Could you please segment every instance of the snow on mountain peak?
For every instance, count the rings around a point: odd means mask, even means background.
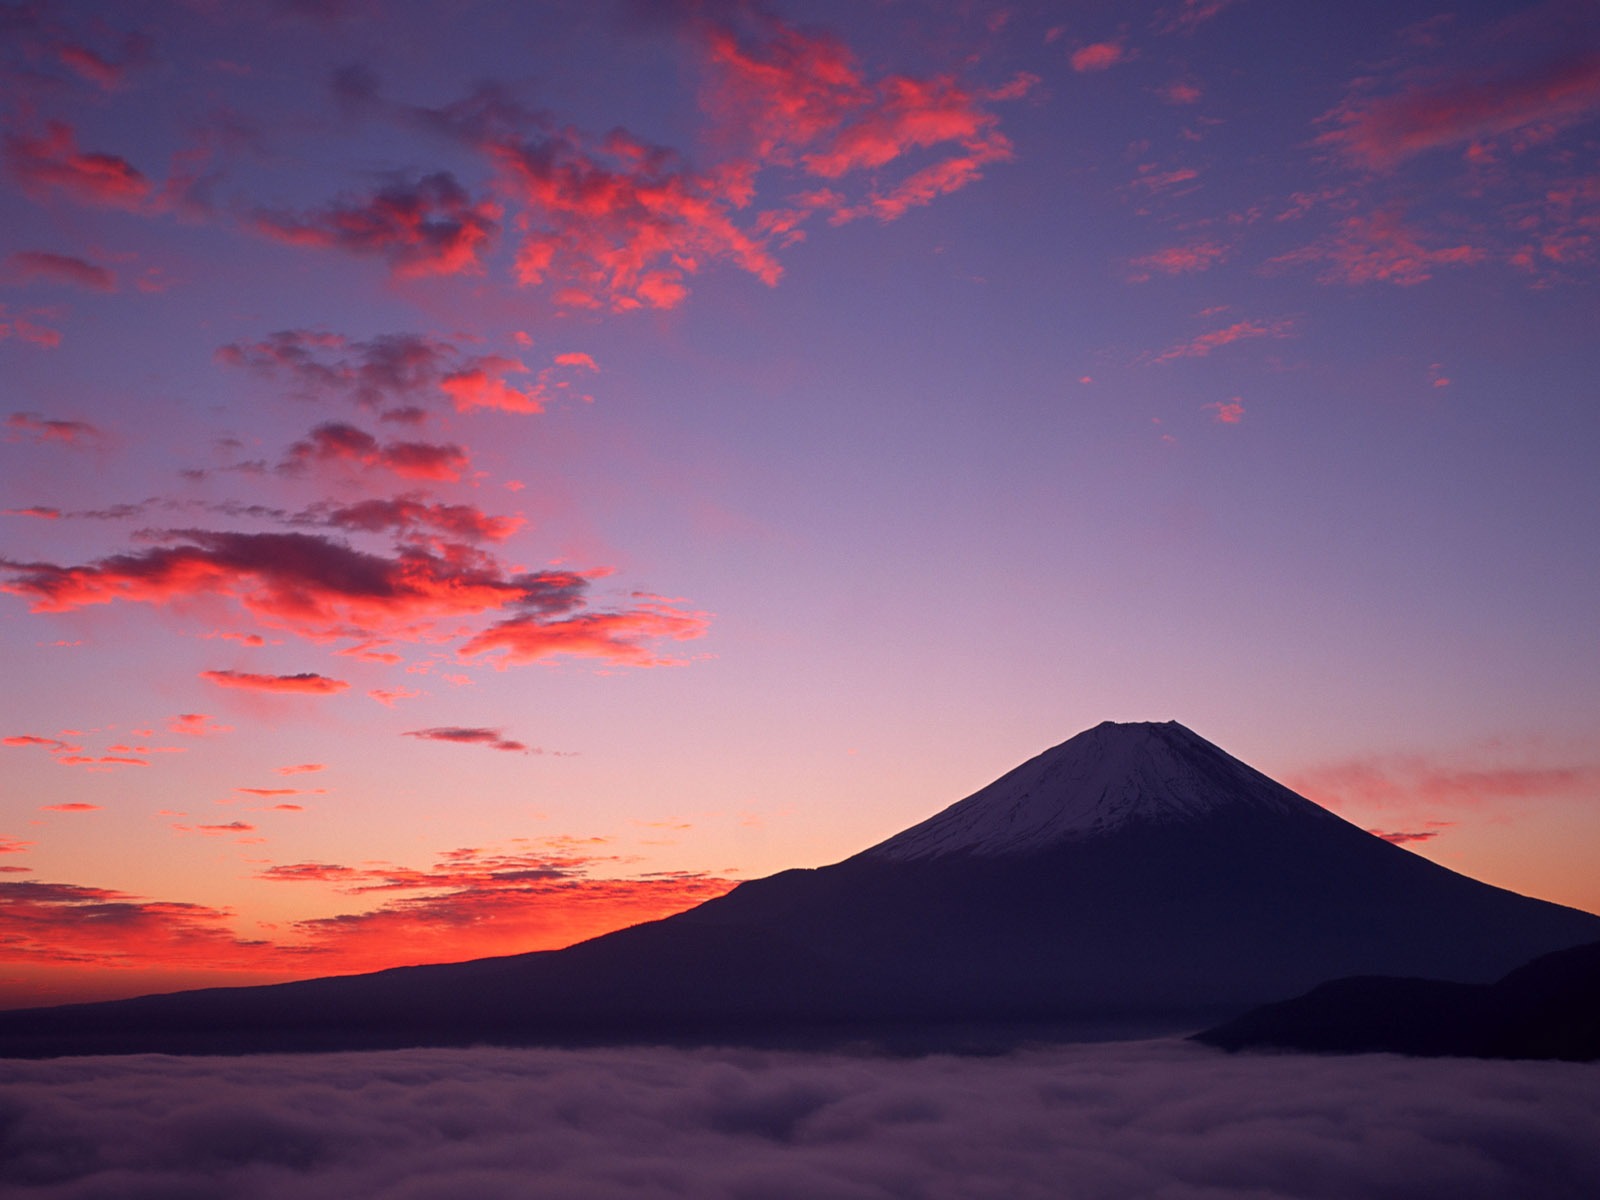
[[[898,861],[967,854],[990,857],[1029,853],[1063,842],[1104,834],[1131,824],[1187,822],[1218,811],[1244,808],[1267,813],[1332,815],[1231,756],[1176,722],[1123,724],[1107,721],[1029,760],[976,793],[856,856],[861,859]]]

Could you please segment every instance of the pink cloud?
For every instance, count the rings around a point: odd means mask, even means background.
[[[113,155],[78,151],[74,129],[61,121],[50,121],[43,136],[35,137],[11,133],[4,138],[4,159],[11,174],[26,191],[40,193],[55,189],[81,202],[95,205],[134,209],[142,207],[152,192],[150,181],[124,159]]]
[[[1426,755],[1392,755],[1354,758],[1304,769],[1287,777],[1285,781],[1293,789],[1337,810],[1392,813],[1411,816],[1480,811],[1493,804],[1503,811],[1510,801],[1539,801],[1581,794],[1600,781],[1600,770],[1586,765],[1497,765],[1464,764]]]
[[[1206,410],[1212,412],[1215,420],[1220,423],[1227,424],[1237,424],[1243,421],[1245,409],[1240,397],[1235,397],[1231,400],[1226,402],[1212,402],[1202,406]]]
[[[332,248],[384,257],[399,278],[481,272],[481,257],[497,233],[501,207],[491,201],[474,202],[452,175],[442,171],[413,182],[398,181],[361,199],[337,202],[321,210],[304,213],[257,211],[251,225],[259,232],[292,245],[319,248]]]
[[[308,511],[306,518],[316,523],[351,531],[372,532],[395,531],[406,537],[430,531],[448,537],[468,541],[503,541],[527,523],[523,517],[492,516],[471,505],[428,503],[410,496],[391,499],[373,499],[340,506],[320,506]]]
[[[109,270],[78,257],[38,251],[20,251],[10,255],[7,261],[8,272],[15,278],[23,282],[38,280],[70,284],[95,290],[109,292],[116,289],[115,275]]]
[[[186,736],[205,737],[232,731],[233,727],[216,723],[207,714],[193,713],[183,713],[170,718],[168,722],[169,731]]]
[[[61,510],[52,507],[40,506],[32,506],[22,509],[3,509],[4,515],[25,516],[42,519],[53,520],[60,519],[62,515]]]
[[[1080,73],[1103,71],[1127,59],[1128,55],[1126,50],[1120,42],[1111,41],[1087,44],[1074,51],[1070,56],[1069,61],[1073,70]]]
[[[98,428],[87,421],[46,418],[31,412],[14,412],[7,418],[5,425],[8,430],[15,431],[12,438],[25,437],[38,442],[53,442],[78,449],[104,442],[105,434]]]
[[[458,411],[469,411],[475,408],[487,408],[516,413],[538,413],[544,410],[543,386],[524,391],[519,390],[506,383],[501,376],[508,372],[525,373],[529,369],[518,360],[495,356],[479,359],[473,366],[447,374],[440,379],[440,389],[449,396]]]
[[[499,728],[467,727],[436,727],[405,732],[404,736],[426,740],[441,741],[462,744],[481,745],[495,750],[526,753],[530,749],[523,743],[505,738]]]
[[[1239,0],[1181,0],[1179,7],[1161,14],[1160,33],[1192,33],[1201,25],[1211,20]]]
[[[1132,282],[1147,282],[1156,273],[1171,275],[1201,272],[1225,260],[1228,255],[1228,247],[1215,242],[1203,241],[1180,246],[1168,247],[1134,259],[1130,264],[1134,272],[1129,277]]]
[[[388,470],[404,478],[450,482],[457,481],[470,464],[463,448],[455,443],[440,444],[410,441],[380,443],[376,438],[355,426],[341,422],[325,422],[312,429],[305,439],[292,444],[277,468],[281,473],[291,474],[304,470],[310,465],[342,462]]]
[[[1600,53],[1591,50],[1549,59],[1519,73],[1490,78],[1477,74],[1462,76],[1434,87],[1418,88],[1363,103],[1349,102],[1327,115],[1338,126],[1317,140],[1338,150],[1357,165],[1375,169],[1388,169],[1411,157],[1434,149],[1501,136],[1542,124],[1558,128],[1590,119],[1600,108]]]
[[[424,694],[420,691],[402,688],[394,689],[372,689],[366,694],[371,698],[388,707],[392,708],[398,700],[416,698]]]
[[[530,617],[511,618],[473,636],[461,648],[461,655],[501,654],[498,666],[527,663],[560,654],[599,658],[614,663],[638,666],[676,665],[679,660],[664,658],[650,648],[648,643],[663,639],[682,641],[703,637],[709,623],[706,614],[687,612],[652,597],[628,612],[588,613],[556,621],[543,621]]]
[[[1345,219],[1334,234],[1314,244],[1270,260],[1275,265],[1296,265],[1318,261],[1327,264],[1319,277],[1323,282],[1353,284],[1387,282],[1410,287],[1431,279],[1436,268],[1475,265],[1487,257],[1485,250],[1465,243],[1452,246],[1431,246],[1425,243],[1423,234],[1406,224],[1398,210],[1386,209]]]
[[[41,806],[41,811],[71,813],[97,811],[101,811],[103,806],[82,802],[70,802],[57,804]]]
[[[1272,321],[1243,320],[1224,328],[1207,332],[1187,341],[1178,343],[1161,352],[1154,360],[1158,362],[1187,357],[1205,357],[1222,347],[1241,341],[1265,337],[1280,338],[1289,336],[1294,323],[1286,319]]]
[[[322,695],[336,693],[350,687],[347,682],[308,672],[291,675],[274,675],[222,670],[201,671],[199,677],[220,686],[266,692],[316,694]]]

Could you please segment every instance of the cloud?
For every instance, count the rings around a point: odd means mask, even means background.
[[[1474,265],[1486,259],[1486,250],[1464,243],[1452,246],[1426,246],[1423,234],[1408,226],[1397,209],[1388,208],[1342,220],[1336,233],[1312,245],[1269,260],[1275,265],[1296,265],[1319,262],[1328,264],[1319,278],[1326,283],[1362,284],[1372,282],[1387,282],[1410,287],[1428,280],[1439,267]]]
[[[562,1197],[872,1200],[894,1197],[1054,1197],[1069,1193],[1090,1200],[1135,1196],[1244,1196],[1296,1200],[1341,1196],[1585,1196],[1600,1168],[1593,1128],[1592,1072],[1567,1063],[1225,1054],[1169,1040],[1051,1047],[991,1056],[788,1053],[737,1048],[449,1049],[224,1058],[147,1056],[9,1062],[0,1092],[16,1148],[5,1177],[20,1192],[76,1197],[225,1195],[234,1200],[276,1200],[290,1187],[298,1200]]]
[[[1081,73],[1102,71],[1127,60],[1129,56],[1125,48],[1120,42],[1111,41],[1087,44],[1074,51],[1069,58],[1070,65],[1074,71]]]
[[[82,748],[61,740],[35,735],[11,735],[0,739],[0,745],[11,747],[42,747],[53,753],[74,752]]]
[[[1225,260],[1229,249],[1220,243],[1206,241],[1164,248],[1132,260],[1130,265],[1134,272],[1129,277],[1132,282],[1146,282],[1156,273],[1175,275],[1203,271]]]
[[[1508,813],[1514,811],[1517,803],[1546,801],[1577,795],[1600,782],[1600,769],[1587,765],[1512,765],[1481,761],[1461,763],[1418,753],[1358,757],[1306,768],[1284,776],[1286,785],[1336,811],[1418,816],[1482,811],[1491,808]]]
[[[1432,840],[1438,836],[1454,822],[1434,822],[1435,828],[1419,831],[1385,831],[1374,828],[1365,831],[1393,844],[1401,845]]]
[[[22,509],[3,509],[4,515],[25,516],[50,520],[60,519],[63,515],[60,509],[44,506],[32,506]]]
[[[79,812],[101,811],[103,806],[84,802],[68,802],[58,804],[41,806],[41,811],[74,813]]]
[[[540,386],[524,391],[511,387],[500,376],[508,372],[526,373],[529,369],[518,360],[495,355],[476,360],[475,364],[445,375],[440,380],[440,389],[448,395],[457,410],[464,412],[477,408],[487,408],[516,413],[538,413],[544,411],[544,388]]]
[[[424,335],[401,333],[360,341],[327,331],[296,329],[275,332],[260,341],[231,343],[218,348],[215,358],[225,365],[286,381],[300,394],[309,398],[343,397],[367,407],[406,403],[430,396],[441,377],[460,357],[453,344]]]
[[[345,690],[350,686],[347,682],[326,677],[316,673],[304,672],[292,675],[276,675],[249,673],[230,670],[208,670],[200,672],[199,677],[220,686],[259,691],[287,693],[330,694]]]
[[[505,738],[499,728],[467,727],[436,727],[405,732],[404,736],[422,739],[486,746],[491,749],[526,753],[530,749],[523,743]]]
[[[119,601],[181,606],[200,597],[233,599],[260,621],[314,641],[422,636],[441,621],[510,610],[517,614],[469,636],[462,653],[503,652],[502,665],[566,653],[634,666],[666,665],[674,661],[652,652],[647,643],[659,639],[682,640],[702,636],[709,622],[705,614],[686,611],[658,597],[636,596],[620,611],[582,613],[591,579],[604,572],[545,571],[510,573],[493,556],[459,543],[438,548],[403,544],[391,558],[359,550],[328,538],[302,533],[241,533],[176,529],[148,536],[165,544],[76,566],[0,559],[1,590],[31,598],[33,611],[58,613]]]
[[[276,773],[287,776],[298,774],[319,772],[326,769],[326,765],[321,763],[304,763],[277,768]]]
[[[1245,320],[1220,329],[1210,331],[1184,342],[1177,343],[1158,354],[1154,361],[1160,362],[1187,357],[1206,357],[1218,349],[1236,342],[1264,337],[1280,338],[1289,336],[1294,322],[1284,319],[1271,321]]]
[[[143,208],[153,189],[149,180],[124,159],[110,154],[82,152],[77,148],[75,130],[61,121],[50,121],[43,135],[7,134],[4,140],[4,160],[10,173],[26,192],[41,195],[53,190],[86,204],[133,209]]]
[[[385,469],[404,478],[451,482],[458,480],[470,465],[465,450],[455,443],[441,444],[410,441],[382,443],[361,429],[343,422],[326,422],[313,428],[305,439],[292,444],[276,469],[282,474],[296,474],[313,465],[342,462]]]
[[[233,727],[216,723],[209,715],[198,713],[183,713],[170,718],[167,726],[170,732],[193,737],[206,737],[233,731]]]
[[[291,245],[336,249],[385,258],[396,275],[405,278],[482,272],[481,257],[496,236],[501,207],[492,201],[475,202],[449,172],[438,172],[414,181],[398,179],[367,196],[338,201],[324,208],[303,213],[257,210],[249,222],[256,231]]]
[[[22,251],[11,254],[7,260],[8,273],[14,278],[24,282],[43,280],[50,282],[65,283],[100,291],[110,292],[116,290],[116,277],[110,270],[77,257],[38,251]]]
[[[103,442],[106,436],[99,428],[86,421],[48,418],[32,412],[14,412],[5,420],[6,429],[14,431],[12,438],[27,437],[36,442],[53,442],[75,448],[82,448]]]
[[[1177,9],[1164,11],[1158,18],[1158,31],[1167,34],[1177,33],[1192,34],[1198,27],[1216,17],[1223,11],[1233,6],[1239,0],[1183,0]]]
[[[627,612],[587,613],[550,622],[531,615],[506,619],[469,638],[459,651],[465,657],[500,654],[499,666],[528,663],[559,654],[598,658],[614,663],[638,666],[676,665],[680,660],[660,656],[648,643],[663,639],[679,641],[701,638],[709,626],[708,614],[680,610],[658,598],[640,598],[638,605]]]
[[[1206,404],[1202,408],[1213,413],[1214,421],[1225,424],[1237,424],[1242,422],[1245,410],[1240,397],[1235,397],[1231,400],[1226,402],[1217,401]]]
[[[504,541],[527,523],[523,517],[489,515],[470,504],[429,503],[415,496],[403,496],[390,499],[370,499],[346,505],[318,505],[302,514],[299,520],[349,531],[374,533],[392,531],[404,536],[414,536],[427,531],[462,541]]]
[[[1355,165],[1377,170],[1387,170],[1416,155],[1449,146],[1491,139],[1537,125],[1560,128],[1590,119],[1600,112],[1600,52],[1588,50],[1561,54],[1512,73],[1489,76],[1478,70],[1430,87],[1418,87],[1368,101],[1349,101],[1323,118],[1337,126],[1317,140],[1336,149]]]
[[[373,689],[368,691],[367,695],[387,707],[393,708],[398,700],[416,698],[422,696],[424,692],[403,688],[393,689]]]

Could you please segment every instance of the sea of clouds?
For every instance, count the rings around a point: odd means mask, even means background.
[[[0,1195],[55,1200],[474,1200],[692,1197],[761,1200],[879,1200],[883,1198],[1309,1197],[1594,1198],[1600,1175],[1600,1064],[1227,1055],[1175,1040],[1053,1047],[988,1058],[822,1055],[726,1049],[442,1050],[232,1058],[130,1057],[0,1062]]]

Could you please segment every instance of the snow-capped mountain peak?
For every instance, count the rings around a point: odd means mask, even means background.
[[[1108,833],[1130,824],[1188,822],[1219,811],[1243,808],[1261,812],[1314,814],[1327,819],[1331,814],[1224,752],[1177,722],[1124,724],[1107,721],[1039,755],[974,794],[856,856],[860,859],[895,861],[962,855],[989,857],[1031,853],[1060,843]]]

